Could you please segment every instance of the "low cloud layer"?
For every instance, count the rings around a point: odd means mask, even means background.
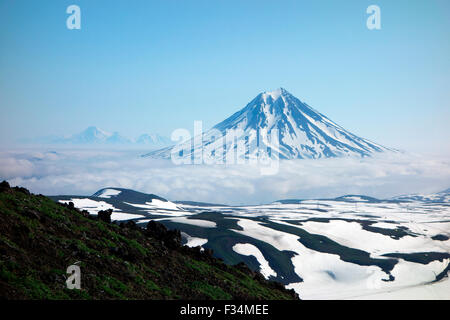
[[[121,187],[149,193],[153,193],[172,200],[188,200],[232,204],[249,204],[268,203],[279,199],[296,198],[300,199],[333,197],[348,194],[363,194],[381,198],[387,198],[402,194],[436,192],[450,187],[450,162],[447,158],[431,159],[415,155],[394,155],[363,159],[292,160],[281,161],[278,174],[274,175],[261,175],[260,168],[248,165],[221,166],[189,165],[174,166],[170,161],[144,158],[139,157],[140,152],[133,151],[64,150],[55,151],[15,150],[0,152],[0,179],[6,179],[13,185],[19,185],[28,188],[33,192],[49,195],[65,194],[78,195],[90,195],[104,187]]]

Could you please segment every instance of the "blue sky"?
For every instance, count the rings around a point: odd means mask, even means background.
[[[418,1],[350,1],[220,1],[216,0],[194,1],[99,1],[38,1],[0,0],[0,142],[4,144],[24,137],[76,133],[91,125],[132,137],[145,132],[155,132],[169,136],[174,128],[192,128],[194,120],[204,120],[204,127],[210,127],[241,108],[260,92],[282,87],[352,132],[382,144],[412,151],[450,154],[448,124],[450,116],[450,2],[446,0]],[[382,30],[369,31],[366,27],[366,8],[372,4],[380,5]],[[81,30],[67,30],[66,25],[66,9],[71,3],[81,7]]]

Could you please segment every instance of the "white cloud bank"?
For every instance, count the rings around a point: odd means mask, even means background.
[[[135,151],[74,150],[63,149],[56,152],[47,152],[32,150],[12,150],[0,152],[0,180],[6,179],[13,185],[23,186],[35,193],[51,195],[64,194],[89,195],[104,187],[122,187],[159,195],[172,200],[189,200],[233,204],[268,203],[279,199],[294,198],[319,198],[332,197],[348,194],[363,194],[381,198],[410,193],[430,193],[439,191],[450,187],[450,162],[448,158],[437,158],[429,159],[422,156],[398,154],[378,156],[374,158],[356,159],[289,160],[281,162],[278,174],[267,176],[260,175],[260,168],[248,165],[221,166],[187,165],[174,166],[170,161],[145,158],[139,158],[140,152]]]

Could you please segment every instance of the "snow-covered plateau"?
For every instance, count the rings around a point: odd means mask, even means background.
[[[297,291],[302,299],[450,299],[450,205],[448,201],[448,190],[419,198],[415,195],[403,196],[398,199],[381,200],[360,195],[349,195],[332,199],[312,200],[280,200],[269,204],[237,206],[191,204],[168,201],[154,195],[147,195],[126,189],[106,188],[89,197],[66,196],[53,197],[57,202],[73,202],[75,206],[96,215],[99,210],[113,209],[113,220],[133,220],[142,227],[150,220],[160,221],[168,227],[181,230],[184,243],[189,246],[199,246],[213,250],[217,256],[229,263],[245,262],[252,268],[259,271],[268,279],[274,279]]]

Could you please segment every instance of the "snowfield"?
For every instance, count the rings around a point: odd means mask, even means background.
[[[267,278],[282,282],[286,287],[295,289],[302,299],[450,299],[450,203],[432,201],[437,198],[429,195],[426,200],[386,201],[357,196],[346,196],[330,200],[301,200],[288,203],[281,201],[263,205],[241,206],[228,206],[185,204],[177,204],[156,199],[139,203],[115,200],[112,192],[106,191],[104,195],[111,198],[68,197],[57,201],[66,202],[72,201],[76,207],[88,210],[91,214],[97,214],[99,210],[114,209],[112,220],[123,220],[132,219],[143,227],[151,220],[158,220],[169,228],[176,228],[182,231],[183,243],[191,247],[199,246],[213,249],[216,255],[229,263],[244,261]],[[445,199],[445,195],[441,194],[439,199]]]
[[[67,204],[71,201],[73,203],[75,207],[83,210],[87,210],[90,214],[96,214],[99,212],[98,211],[111,209],[115,210],[114,206],[106,202],[102,201],[98,201],[92,200],[88,198],[73,198],[69,200],[59,200],[60,203],[64,203]]]
[[[158,199],[152,199],[152,201],[150,202],[146,202],[146,204],[137,204],[127,203],[129,204],[136,207],[150,209],[150,210],[155,209],[160,209],[175,210],[179,210],[179,209],[175,203],[168,201],[162,201]]]
[[[112,205],[107,203],[103,201],[97,201],[85,198],[86,199],[80,199],[74,198],[70,200],[60,200],[59,202],[68,204],[69,202],[73,202],[75,207],[83,210],[87,210],[91,215],[97,215],[98,211],[111,209],[114,211],[111,215],[111,221],[124,221],[128,220],[133,219],[143,218],[145,216],[138,214],[134,214],[122,212],[118,209],[113,207]]]
[[[444,241],[430,241],[426,235],[409,236],[405,236],[400,239],[396,239],[377,233],[367,231],[362,229],[361,224],[354,222],[349,222],[338,220],[334,220],[326,223],[309,221],[302,223],[301,228],[311,233],[324,235],[337,242],[346,246],[359,249],[379,255],[394,252],[412,253],[417,251],[417,248],[421,248],[422,251],[435,252],[447,252],[450,247],[450,240]]]
[[[216,223],[211,221],[206,220],[194,219],[189,219],[185,217],[178,217],[176,218],[170,218],[150,219],[140,220],[140,222],[147,222],[151,220],[158,221],[162,222],[163,221],[167,220],[172,222],[186,224],[198,226],[205,228],[214,228],[216,227]]]
[[[302,278],[302,282],[289,283],[286,287],[295,289],[303,299],[450,299],[449,282],[448,275],[437,281],[436,276],[449,268],[450,258],[450,207],[444,203],[431,204],[418,201],[412,204],[386,202],[370,203],[365,199],[354,197],[347,197],[352,202],[324,200],[304,201],[299,204],[272,203],[267,205],[213,208],[209,209],[218,211],[222,210],[233,216],[241,230],[232,229],[232,231],[264,242],[283,252],[295,252],[291,260],[296,274]],[[397,258],[397,262],[389,273],[374,265],[367,266],[344,261],[338,255],[315,251],[302,245],[300,237],[288,232],[282,232],[256,220],[262,218],[277,224],[284,225],[303,230],[311,234],[324,236],[340,245],[369,253],[370,257],[376,259],[388,259],[384,254],[405,254],[436,253],[446,255],[446,258],[436,259],[427,263],[422,263]],[[254,246],[240,247],[238,253],[256,256]],[[433,240],[438,235],[444,236],[442,240]],[[368,224],[369,230],[363,228],[364,222]],[[263,263],[259,261],[263,271]],[[262,274],[267,277],[267,271]]]

